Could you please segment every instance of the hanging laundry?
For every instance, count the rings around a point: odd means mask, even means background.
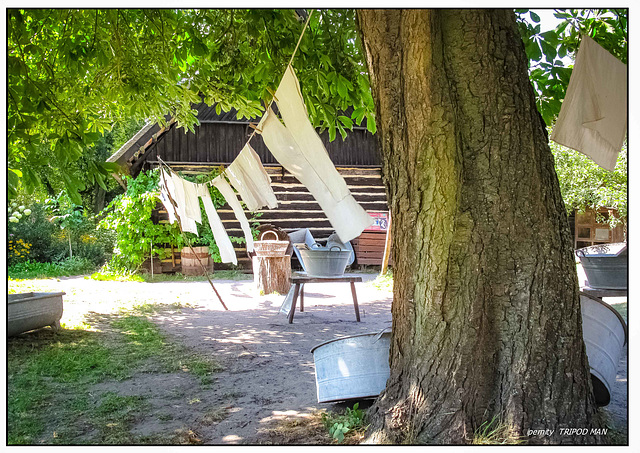
[[[263,167],[259,157],[252,147],[247,143],[233,162],[225,171],[231,183],[238,192],[245,203],[249,211],[254,211],[264,206],[267,206],[272,209],[277,207],[277,200],[271,186],[271,182],[269,176]]]
[[[176,220],[175,209],[171,202],[169,198],[169,191],[165,183],[170,181],[169,177],[163,169],[161,169],[161,174],[159,188],[160,186],[159,197],[164,207],[167,212],[170,224],[173,224]]]
[[[275,94],[275,98],[281,116],[286,127],[290,132],[306,159],[313,165],[314,170],[324,182],[337,202],[350,195],[347,184],[335,168],[320,138],[308,117],[307,110],[301,92],[299,83],[291,65],[289,65]]]
[[[323,165],[333,165],[326,154],[319,154],[311,159],[307,158],[290,132],[280,121],[270,107],[263,117],[258,127],[265,143],[278,161],[310,191],[326,215],[342,242],[346,242],[360,235],[362,231],[374,221],[356,201],[350,193],[339,201],[335,199],[328,186],[334,183],[336,177],[331,177],[328,181],[322,178],[316,170]],[[337,178],[343,179],[336,171]]]
[[[237,260],[233,246],[215,209],[211,200],[208,185],[204,184],[194,184],[196,195],[202,199],[203,203],[214,238],[219,250],[222,263],[228,263],[230,262],[237,266]]]
[[[185,210],[185,191],[182,182],[182,178],[175,174],[170,174],[161,169],[161,186],[165,185],[164,189],[166,189],[167,194],[171,196],[176,205],[174,210],[169,204],[169,206],[165,205],[179,220],[182,231],[193,233],[197,235],[197,228],[196,221],[187,217]]]
[[[627,131],[627,66],[589,37],[583,36],[566,93],[551,139],[560,144],[578,151],[588,156],[603,168],[613,171]]]
[[[160,188],[161,200],[169,213],[170,224],[174,222],[177,214],[183,232],[190,232],[198,235],[196,222],[202,223],[199,200],[201,197],[214,238],[219,249],[222,262],[237,264],[237,260],[233,246],[213,205],[207,184],[197,184],[184,180],[174,173],[170,175],[161,169]],[[162,197],[168,193],[177,205],[173,208],[167,198],[167,204]]]
[[[200,205],[198,196],[199,190],[199,185],[191,182],[179,177],[178,175],[173,175],[179,179],[183,186],[185,199],[184,206],[184,210],[186,217],[193,220],[198,223],[202,223]]]
[[[247,250],[249,252],[253,251],[254,247],[253,242],[253,236],[249,224],[239,201],[235,193],[230,185],[226,180],[222,174],[213,179],[212,183],[221,193],[233,211],[237,220],[238,220],[242,229],[246,240]]]
[[[318,202],[342,241],[346,242],[360,235],[365,228],[372,224],[373,220],[352,196],[345,181],[335,168],[320,138],[309,120],[300,89],[299,83],[291,66],[288,66],[282,81],[275,94],[275,99],[285,124],[283,126],[270,107],[266,112],[257,128],[262,135],[266,145],[279,162],[307,188]]]

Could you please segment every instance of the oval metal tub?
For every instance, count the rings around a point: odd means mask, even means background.
[[[304,263],[304,267],[310,277],[340,277],[343,275],[348,262],[351,256],[352,252],[347,250],[309,249],[300,249],[299,252]]]
[[[311,351],[314,355],[316,374],[317,398],[320,403],[340,401],[358,398],[377,397],[385,387],[390,373],[389,362],[390,332],[383,332],[349,336],[328,341],[314,347]]]
[[[63,312],[63,303],[62,296],[66,293],[62,292],[54,292],[48,293],[30,292],[26,293],[12,294],[8,295],[7,308],[7,335],[11,336],[50,325],[54,329],[60,329],[60,322]]]
[[[583,336],[591,372],[593,388],[596,402],[599,406],[605,406],[609,404],[614,383],[616,382],[616,376],[622,350],[627,341],[627,328],[626,324],[618,312],[604,301],[580,292],[580,297],[583,328]]]

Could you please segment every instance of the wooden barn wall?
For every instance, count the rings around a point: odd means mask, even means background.
[[[334,230],[320,207],[306,188],[294,177],[278,165],[264,166],[270,175],[272,184],[279,206],[274,210],[264,209],[257,211],[262,214],[258,219],[259,224],[272,224],[288,231],[300,228],[309,228],[313,236],[320,241],[325,240]],[[344,178],[352,194],[358,203],[368,212],[386,212],[388,209],[385,192],[379,168],[374,167],[366,168],[347,167],[337,165],[337,169]],[[227,232],[231,236],[243,237],[242,230],[231,209],[228,205],[223,205],[218,212]],[[188,174],[208,172],[213,165],[207,164],[190,164],[178,163],[171,166],[175,170]],[[236,245],[236,253],[240,264],[244,267],[250,267],[250,262],[244,247]],[[166,220],[166,212],[161,212],[161,218]]]
[[[157,161],[157,156],[168,162],[197,163],[231,163],[242,149],[252,131],[247,124],[239,123],[203,123],[192,132],[185,133],[185,129],[174,127],[164,135],[147,158],[147,161]],[[320,136],[331,158],[335,165],[353,166],[380,166],[380,161],[374,136],[364,129],[356,129],[349,133],[344,141],[339,135],[333,142],[329,141],[328,132],[323,132]],[[267,149],[261,137],[257,133],[251,141],[251,145],[256,151],[264,164],[279,164]]]

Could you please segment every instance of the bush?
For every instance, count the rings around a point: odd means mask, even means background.
[[[69,243],[70,241],[73,256],[90,261],[95,268],[104,263],[110,255],[113,249],[113,232],[96,230],[96,220],[88,215],[81,207],[67,203],[66,196],[61,194],[57,197],[48,199],[45,203],[36,202],[29,206],[30,215],[23,215],[18,222],[10,222],[8,228],[8,264],[12,265],[28,261],[44,263],[57,263],[69,258]],[[59,219],[70,212],[74,213],[74,224],[61,229]]]
[[[170,244],[179,249],[183,243],[183,239],[177,224],[154,224],[151,217],[153,211],[159,201],[158,196],[159,171],[157,169],[147,172],[141,172],[135,179],[125,176],[127,191],[113,200],[102,213],[103,217],[99,224],[99,228],[113,233],[115,237],[115,247],[109,265],[112,272],[121,273],[136,271],[149,256],[151,249],[151,244]],[[164,249],[153,247],[154,253],[158,254],[159,258],[163,260]]]
[[[52,262],[61,259],[68,248],[66,244],[59,228],[48,220],[44,207],[38,203],[34,203],[30,208],[31,214],[20,219],[19,223],[8,223],[9,247],[8,264],[11,265],[29,260],[36,262]],[[20,253],[21,256],[15,253],[15,248],[19,242],[20,241],[24,244],[29,244],[28,253]]]
[[[72,257],[56,263],[47,263],[37,262],[29,260],[8,266],[8,275],[10,278],[17,279],[47,278],[66,276],[72,276],[84,274],[91,272],[95,269],[95,265],[88,259],[77,257]]]

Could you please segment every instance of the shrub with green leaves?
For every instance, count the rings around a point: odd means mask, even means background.
[[[347,434],[360,430],[364,431],[366,429],[365,422],[365,414],[363,410],[359,409],[359,403],[355,403],[353,408],[347,408],[343,414],[336,415],[332,414],[322,413],[322,419],[323,423],[328,430],[333,439],[337,440],[338,444],[342,442]]]
[[[56,261],[62,258],[68,248],[60,233],[59,228],[48,220],[47,214],[43,205],[39,203],[28,205],[23,212],[30,211],[30,215],[23,215],[18,222],[10,222],[7,226],[9,249],[13,249],[12,245],[19,242],[29,244],[27,256],[18,256],[14,253],[7,253],[8,264],[11,265],[28,260],[39,262],[51,262]]]
[[[550,141],[551,149],[553,153],[561,191],[567,212],[571,214],[575,209],[582,213],[586,209],[590,208],[595,210],[602,207],[613,208],[617,210],[620,217],[609,216],[609,224],[614,227],[622,221],[626,221],[627,213],[627,144],[625,143],[618,157],[614,171],[605,170],[583,154]]]
[[[95,270],[95,266],[90,259],[75,256],[72,258],[68,258],[59,262],[52,263],[46,262],[37,262],[29,260],[8,266],[7,273],[9,278],[20,279],[47,278],[66,276],[71,276],[83,274],[91,272]]]
[[[151,254],[152,244],[160,245],[169,244],[178,248],[182,247],[183,239],[177,224],[160,223],[154,224],[152,220],[152,212],[159,201],[158,196],[159,170],[152,170],[147,172],[141,172],[136,178],[124,177],[127,187],[127,191],[113,200],[101,214],[104,215],[98,226],[99,228],[114,231],[116,236],[115,246],[110,263],[111,269],[123,271],[136,271]],[[153,247],[154,254],[161,259],[166,258],[164,249],[160,247]]]

